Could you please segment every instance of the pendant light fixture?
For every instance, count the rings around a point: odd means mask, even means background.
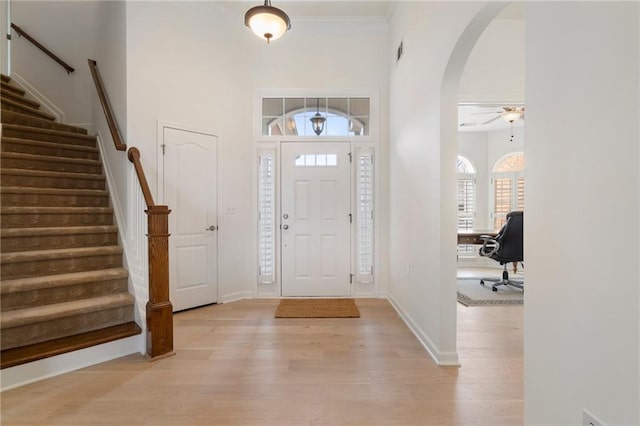
[[[316,114],[312,117],[311,116],[310,120],[312,123],[313,131],[317,134],[315,135],[320,135],[323,131],[326,118],[322,116],[319,112],[319,98],[317,98],[317,110]]]
[[[245,15],[245,25],[249,27],[256,35],[264,39],[269,43],[271,40],[275,40],[282,36],[285,32],[291,28],[290,19],[286,13],[280,9],[271,6],[271,0],[265,0],[264,6],[256,6],[248,10]]]

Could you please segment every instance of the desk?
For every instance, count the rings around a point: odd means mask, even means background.
[[[482,235],[488,235],[494,237],[497,235],[497,232],[492,230],[467,230],[463,231],[458,231],[457,238],[457,244],[466,244],[483,245],[483,240],[479,238]]]

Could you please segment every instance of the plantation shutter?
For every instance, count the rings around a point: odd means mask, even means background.
[[[458,230],[471,230],[474,228],[476,196],[476,179],[474,173],[457,173],[457,202],[458,210],[457,214],[458,226]],[[469,256],[473,255],[475,251],[473,245],[464,244],[457,246],[457,250],[458,256]]]
[[[476,189],[476,180],[474,174],[465,174],[459,173],[457,181],[458,222],[458,230],[470,230],[474,228],[475,209]]]
[[[494,229],[499,230],[506,222],[506,215],[510,212],[516,210],[524,210],[524,204],[525,182],[524,172],[512,172],[504,173],[494,173],[494,210],[493,214],[494,222]]]
[[[373,150],[370,148],[358,148],[357,153],[356,171],[357,175],[356,183],[357,197],[356,239],[357,279],[357,283],[373,283],[374,225],[374,163]]]
[[[258,177],[258,282],[262,284],[267,284],[275,282],[275,177],[274,150],[260,150],[259,158]]]

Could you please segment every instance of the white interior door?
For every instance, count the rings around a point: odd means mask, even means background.
[[[169,251],[170,297],[175,311],[217,302],[217,136],[168,127],[162,127],[164,149],[163,186],[164,203],[172,210],[169,216]]]
[[[282,296],[350,296],[350,222],[350,162],[349,143],[323,143],[283,143],[281,150],[281,210]]]

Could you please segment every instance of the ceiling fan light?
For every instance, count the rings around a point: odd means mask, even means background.
[[[518,109],[513,109],[509,110],[505,110],[505,111],[501,113],[501,117],[507,122],[511,123],[516,121],[522,116],[523,112],[522,110]]]
[[[265,39],[268,43],[281,37],[285,32],[291,28],[290,20],[288,16],[284,11],[272,6],[270,0],[265,0],[264,6],[257,6],[248,10],[245,15],[245,25],[249,27],[257,36]]]

